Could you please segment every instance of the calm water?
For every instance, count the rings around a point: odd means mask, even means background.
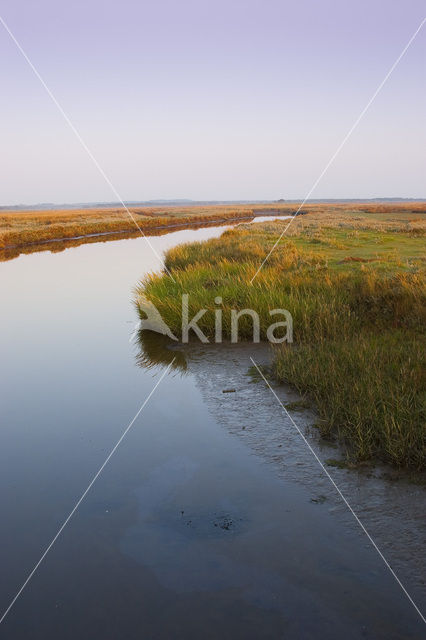
[[[168,374],[1,626],[0,637],[14,639],[217,638],[421,638],[424,631],[419,618],[377,555],[355,527],[349,528],[309,501],[311,494],[299,484],[287,482],[221,426],[206,404],[191,370],[187,375]],[[132,289],[143,274],[160,267],[143,238],[80,246],[57,254],[35,253],[0,264],[2,395],[0,465],[1,516],[0,535],[0,609],[4,611],[92,478],[163,372],[161,365],[148,370],[137,365],[137,344],[128,341],[137,320],[131,303]],[[224,227],[170,233],[150,240],[159,253],[180,242],[219,236]]]

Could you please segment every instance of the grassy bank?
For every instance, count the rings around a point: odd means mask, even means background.
[[[86,238],[88,242],[93,234],[112,234],[130,234],[139,235],[139,230],[126,211],[121,208],[98,209],[28,211],[4,210],[0,211],[0,259],[4,259],[5,255],[17,255],[21,252],[28,252],[27,248],[39,244],[75,238]],[[131,214],[144,233],[150,234],[161,229],[177,225],[188,226],[201,223],[223,222],[235,218],[247,218],[264,213],[289,214],[295,212],[295,205],[287,203],[276,203],[268,205],[254,204],[187,206],[164,207],[130,207]],[[358,203],[351,208],[362,214],[366,212],[375,213],[388,209],[388,205]],[[425,203],[401,203],[401,208],[407,213],[424,211]],[[316,213],[330,210],[330,205],[311,204],[304,207],[304,211]],[[331,209],[337,212],[348,210],[349,204],[334,204]]]
[[[55,210],[24,212],[3,212],[0,216],[0,249],[27,245],[33,243],[86,236],[93,234],[126,232],[139,234],[138,225],[142,231],[148,233],[152,230],[168,226],[192,224],[216,219],[221,221],[233,218],[250,217],[253,211],[248,207],[235,208],[225,207],[215,207],[171,208],[167,211],[157,208],[130,208],[131,213],[137,224],[133,221],[126,211],[122,209]]]
[[[284,308],[292,313],[294,325],[294,345],[276,349],[273,369],[277,379],[291,383],[315,405],[319,413],[321,431],[326,437],[337,436],[346,447],[349,458],[359,461],[377,459],[399,466],[421,469],[426,467],[424,372],[425,323],[424,240],[425,221],[420,214],[399,210],[366,212],[345,210],[318,212],[296,219],[251,286],[250,279],[284,228],[284,222],[271,222],[250,227],[244,226],[225,232],[220,238],[176,247],[167,254],[166,263],[177,282],[162,274],[152,275],[141,283],[140,289],[152,300],[173,332],[179,336],[181,329],[181,293],[188,293],[191,318],[201,307],[208,310],[198,324],[207,336],[214,339],[215,296],[223,298],[223,336],[230,337],[230,309],[252,308],[259,313],[263,340],[271,320],[269,309]],[[247,316],[240,324],[239,337],[250,339],[252,335],[252,320]]]

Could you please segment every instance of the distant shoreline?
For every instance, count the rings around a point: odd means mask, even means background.
[[[304,198],[298,199],[258,200],[201,200],[181,199],[171,200],[163,199],[144,201],[125,201],[124,204],[128,207],[148,208],[161,206],[174,207],[218,206],[223,205],[235,206],[242,205],[266,205],[289,204],[299,204],[303,202]],[[81,209],[100,209],[123,208],[122,202],[82,202],[80,203],[48,203],[5,205],[0,205],[0,213],[27,211],[39,211],[58,210],[63,211]],[[339,198],[309,199],[305,204],[362,204],[386,204],[409,203],[426,203],[426,198],[380,197],[378,198]]]
[[[257,203],[234,205],[168,205],[152,207],[129,207],[130,215],[121,207],[110,208],[58,209],[0,211],[0,259],[4,260],[22,253],[52,246],[67,242],[89,242],[96,238],[114,239],[125,235],[154,234],[169,230],[250,220],[257,216],[272,215],[293,215],[297,212],[299,216],[309,213],[330,214],[344,211],[355,217],[359,214],[390,215],[398,216],[402,214],[424,215],[426,211],[426,202],[403,201],[399,202],[348,202],[307,204],[300,210],[293,204],[287,202]]]
[[[266,215],[265,213],[261,213],[254,216],[248,216],[225,219],[205,220],[206,221],[158,225],[146,228],[145,230],[147,237],[158,230],[179,229],[185,229],[193,227],[201,227],[213,225],[224,225],[228,223],[242,221],[250,221],[259,216]],[[139,235],[139,231],[135,226],[134,230],[110,231],[85,234],[76,236],[56,238],[36,241],[29,243],[10,245],[5,245],[4,249],[18,249],[22,247],[47,244],[51,242],[63,242],[75,240],[80,240],[105,236],[121,234],[126,234]],[[270,214],[272,218],[276,214]],[[140,228],[143,232],[143,227]]]

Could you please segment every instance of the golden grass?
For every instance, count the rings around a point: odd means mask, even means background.
[[[311,398],[320,414],[322,435],[339,437],[351,459],[360,461],[379,459],[394,465],[422,469],[426,468],[425,369],[424,364],[426,313],[425,258],[424,237],[426,222],[419,214],[406,211],[368,213],[334,209],[330,212],[315,212],[295,220],[255,280],[249,284],[259,265],[286,226],[286,222],[268,222],[261,225],[242,225],[225,232],[220,238],[178,246],[166,253],[166,264],[175,281],[163,274],[149,275],[142,282],[138,290],[154,303],[175,335],[181,333],[181,295],[189,292],[189,314],[191,318],[201,309],[208,309],[197,325],[210,339],[214,339],[215,296],[223,298],[223,337],[231,336],[230,310],[253,309],[259,313],[262,339],[271,321],[269,309],[288,309],[293,316],[295,345],[277,349],[273,368],[277,379],[291,383]],[[251,340],[253,323],[246,315],[239,332],[240,338]]]
[[[134,223],[122,208],[104,209],[58,210],[36,211],[1,211],[0,216],[0,251],[18,254],[28,245],[64,239],[87,237],[96,234],[139,233]],[[266,204],[214,205],[140,208],[131,206],[130,210],[144,233],[151,233],[153,230],[175,225],[183,226],[217,221],[221,222],[235,218],[249,218],[264,212],[280,214],[291,214],[297,209],[297,205],[286,203]],[[311,227],[332,223],[335,216],[348,213],[358,217],[359,229],[373,214],[378,225],[382,224],[380,216],[387,219],[387,224],[394,225],[410,223],[415,229],[418,222],[415,218],[421,219],[426,207],[425,203],[404,203],[392,205],[373,204],[369,203],[341,204],[308,204],[303,207],[303,211],[309,212],[309,216],[299,216],[289,231],[289,235],[294,234],[297,228]]]
[[[52,240],[65,239],[88,236],[92,234],[128,232],[139,232],[136,225],[125,210],[119,209],[86,210],[19,212],[1,213],[0,218],[0,248],[8,248]],[[229,207],[217,208],[206,208],[205,210],[197,209],[192,210],[136,209],[129,209],[143,232],[148,232],[152,229],[180,224],[191,224],[217,219],[221,221],[233,218],[251,217],[251,209],[237,209]]]

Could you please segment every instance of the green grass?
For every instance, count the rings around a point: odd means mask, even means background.
[[[230,338],[230,309],[252,308],[259,313],[262,339],[266,339],[266,329],[271,324],[270,309],[283,308],[292,312],[295,344],[276,349],[273,370],[276,379],[292,384],[315,405],[319,414],[322,435],[339,437],[351,461],[381,460],[396,466],[422,469],[426,468],[424,371],[425,323],[426,296],[424,280],[424,239],[422,225],[405,218],[400,221],[381,215],[368,218],[339,214],[319,225],[318,218],[307,216],[292,225],[291,237],[284,237],[252,285],[249,281],[285,226],[279,222],[229,230],[217,239],[180,246],[169,251],[166,257],[167,268],[174,274],[175,282],[163,274],[152,274],[141,283],[140,288],[157,307],[165,321],[177,336],[181,331],[181,293],[189,293],[190,317],[203,308],[208,310],[198,324],[210,340],[214,339],[215,296],[222,296],[223,336]],[[240,324],[239,338],[252,339],[252,319],[245,317]]]
[[[326,437],[336,433],[341,442],[347,446],[350,456],[359,461],[377,458],[397,466],[402,465],[418,469],[425,465],[425,378],[422,363],[425,341],[406,331],[389,330],[380,334],[370,333],[356,335],[347,340],[343,339],[300,345],[296,348],[287,347],[280,350],[275,359],[274,370],[277,380],[289,381],[300,391],[310,395],[322,419],[319,423],[321,435]]]
[[[312,408],[311,407],[311,403],[304,398],[302,398],[302,399],[284,404],[284,407],[289,411],[301,411]]]

